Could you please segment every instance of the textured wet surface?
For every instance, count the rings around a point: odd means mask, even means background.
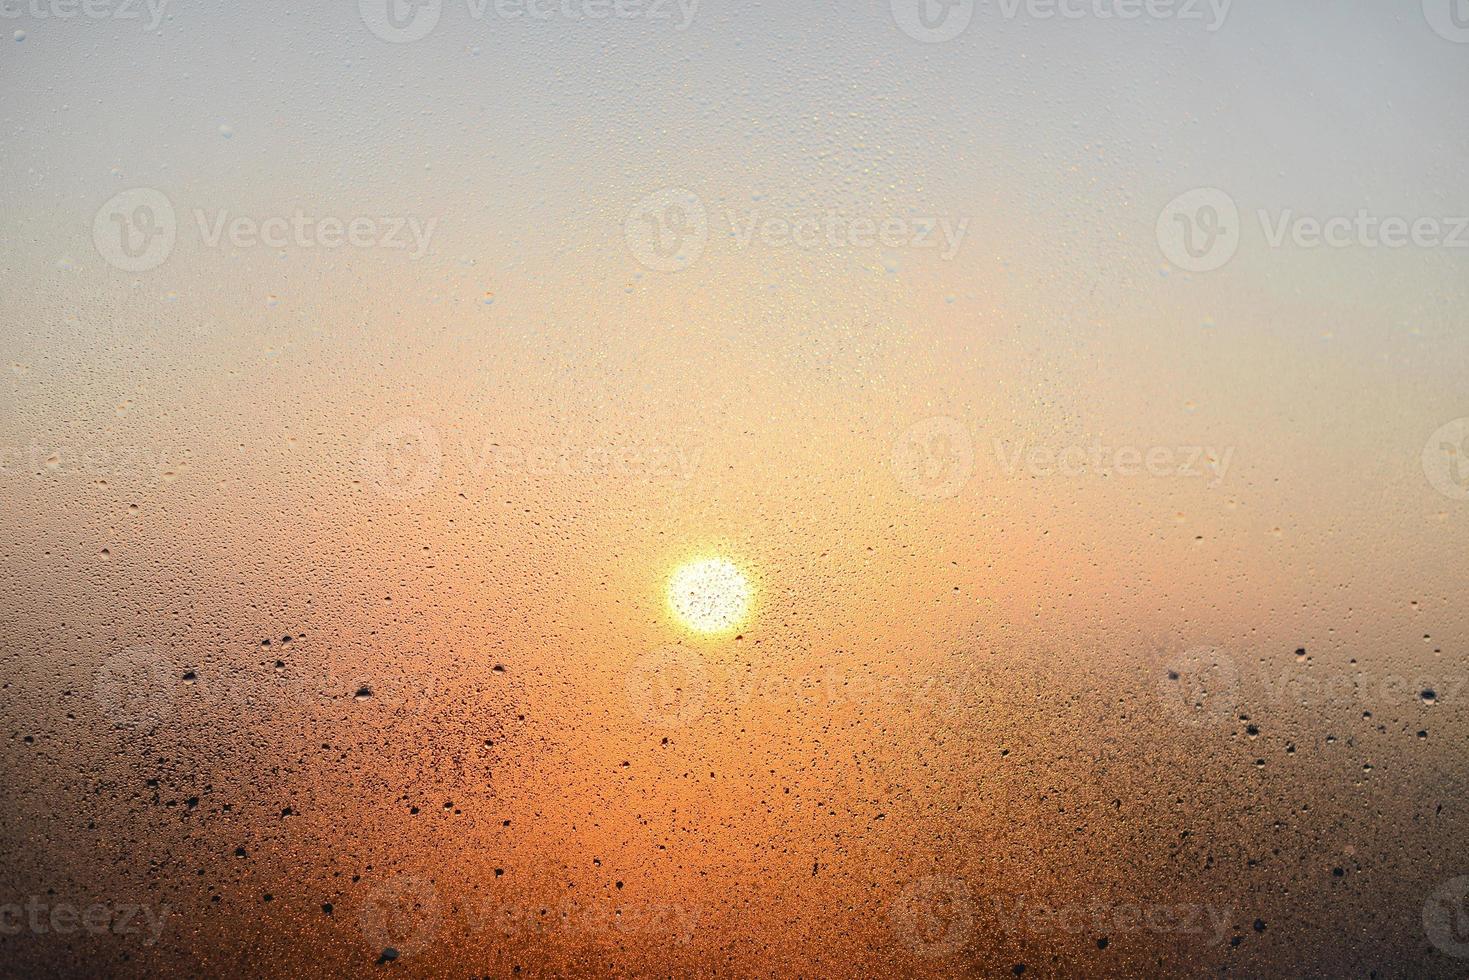
[[[1465,569],[1469,530],[1469,261],[1465,35],[1447,3],[1380,3],[1313,12],[1180,4],[1130,18],[1109,5],[977,4],[421,4],[4,6],[0,182],[0,975],[558,976],[1462,976],[1469,961]]]

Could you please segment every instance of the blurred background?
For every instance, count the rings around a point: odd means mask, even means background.
[[[738,0],[366,0],[325,4],[191,0],[0,0],[0,721],[0,971],[7,975],[336,975],[382,968],[418,975],[1462,975],[1469,952],[1465,564],[1469,535],[1469,115],[1469,11],[1461,0],[1356,1],[1315,8],[1182,0],[897,0],[789,5]],[[755,600],[737,632],[700,636],[670,612],[666,586],[681,563],[710,554],[742,568]]]

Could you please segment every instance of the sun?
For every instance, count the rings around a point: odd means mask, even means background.
[[[677,620],[696,633],[710,635],[730,632],[739,627],[748,615],[752,599],[752,590],[749,580],[739,567],[726,558],[714,557],[690,561],[676,568],[669,581],[667,596],[669,607]]]

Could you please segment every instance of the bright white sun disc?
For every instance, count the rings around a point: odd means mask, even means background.
[[[708,558],[689,562],[678,567],[670,578],[668,589],[668,603],[675,617],[687,627],[697,632],[708,634],[727,632],[739,626],[748,614],[753,591],[746,576],[733,562],[723,558]]]

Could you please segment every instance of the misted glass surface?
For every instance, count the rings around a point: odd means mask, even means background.
[[[0,976],[27,976],[1464,976],[1469,967],[1469,111],[1469,0],[1233,4],[1230,0],[330,0],[0,0]]]

